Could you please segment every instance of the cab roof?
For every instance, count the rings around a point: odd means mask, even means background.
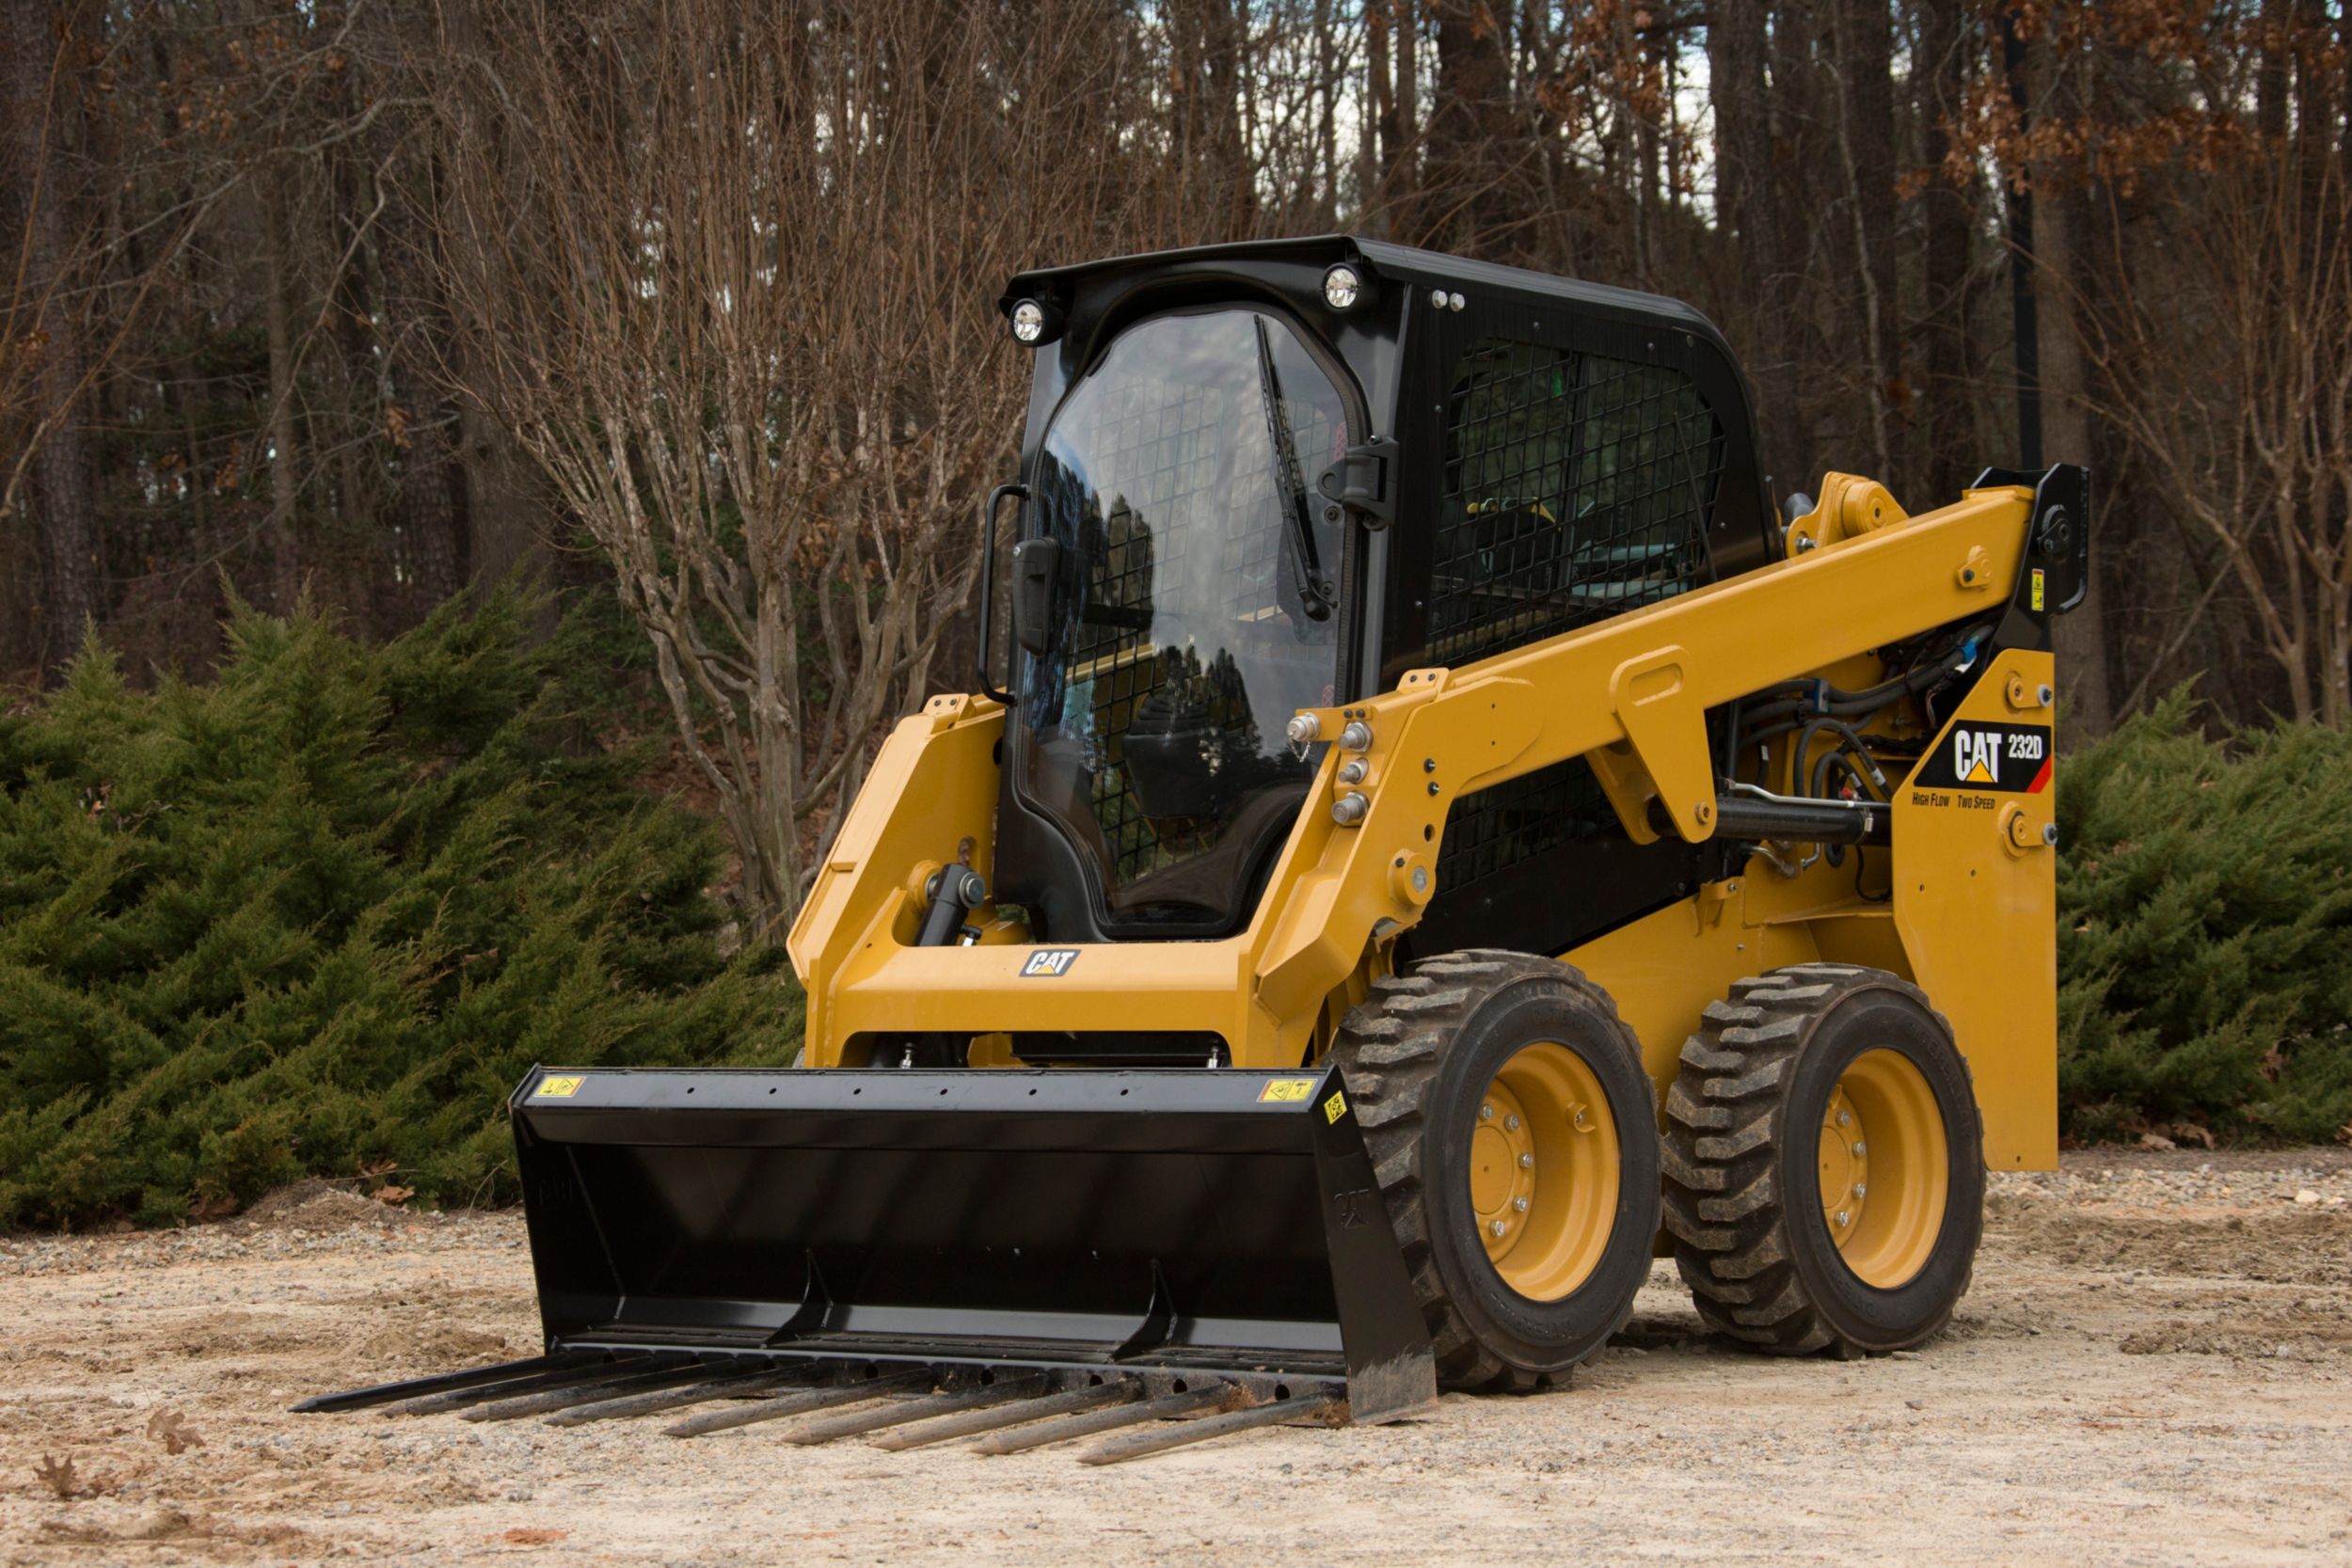
[[[1250,241],[1164,250],[1023,271],[1009,280],[998,305],[1006,314],[1023,298],[1049,296],[1068,301],[1082,285],[1137,278],[1153,274],[1226,270],[1246,275],[1256,263],[1331,264],[1343,261],[1359,263],[1382,282],[1513,294],[1534,302],[1558,302],[1600,314],[1661,323],[1722,343],[1721,334],[1704,313],[1675,298],[1350,235],[1333,235]]]

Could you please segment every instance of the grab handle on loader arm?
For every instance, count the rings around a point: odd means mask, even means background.
[[[990,664],[993,602],[993,557],[994,521],[999,502],[1009,495],[1025,501],[1032,494],[1025,484],[1011,483],[997,485],[988,496],[981,512],[982,549],[978,600],[977,670],[979,690],[1009,708],[1014,702],[1012,694],[994,684]]]

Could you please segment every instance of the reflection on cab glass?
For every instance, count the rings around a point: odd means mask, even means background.
[[[1149,319],[1123,333],[1069,395],[1047,432],[1033,488],[1037,531],[1060,546],[1044,654],[1023,658],[1021,788],[1057,819],[1097,870],[1111,922],[1219,926],[1238,917],[1253,872],[1295,821],[1311,770],[1282,737],[1294,711],[1332,702],[1338,653],[1342,530],[1326,519],[1314,482],[1350,442],[1343,402],[1328,376],[1281,320],[1246,309]]]

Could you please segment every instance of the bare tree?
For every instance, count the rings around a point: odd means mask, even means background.
[[[2342,160],[2318,135],[2293,155],[2239,158],[2178,203],[2170,252],[2160,266],[2119,253],[2107,264],[2134,280],[2115,309],[2100,312],[2090,346],[2106,385],[2125,390],[2098,410],[2164,480],[2183,515],[2205,537],[2245,593],[2265,651],[2280,672],[2293,717],[2342,727],[2352,721],[2352,202]]]
[[[744,866],[744,896],[755,928],[773,929],[805,887],[810,860],[888,721],[919,692],[952,608],[968,599],[977,565],[974,499],[1008,463],[1026,365],[994,315],[993,290],[1042,234],[1092,231],[1091,191],[1118,167],[1117,150],[1071,135],[1099,81],[1097,50],[1075,6],[1009,40],[988,8],[621,1],[591,9],[515,0],[485,8],[496,49],[476,63],[509,111],[453,163],[448,256],[464,259],[452,286],[472,328],[463,349],[479,388],[610,561],[622,602],[649,637],[678,739],[711,789]]]
[[[91,504],[87,428],[81,410],[92,375],[75,283],[87,265],[82,234],[65,214],[59,166],[60,121],[78,87],[73,26],[86,8],[19,0],[0,12],[0,125],[7,127],[5,230],[13,239],[0,316],[0,426],[13,437],[0,478],[0,520],[10,516],[27,480],[41,582],[42,662],[53,671],[72,657],[89,623],[103,610],[103,569]]]

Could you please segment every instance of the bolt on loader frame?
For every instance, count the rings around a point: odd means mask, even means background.
[[[1709,1324],[1772,1349],[1883,1350],[1932,1333],[1965,1280],[1983,1168],[2049,1168],[2056,1150],[2051,620],[2084,595],[2090,497],[2082,470],[1989,471],[1956,502],[1911,516],[1876,483],[1836,473],[1785,522],[1758,468],[1747,388],[1716,329],[1678,303],[1357,239],[1197,248],[1022,275],[1003,300],[1015,341],[1036,356],[1022,474],[982,508],[981,692],[931,698],[885,739],[788,936],[808,1011],[803,1065],[779,1072],[534,1069],[512,1103],[548,1354],[532,1362],[310,1402],[315,1409],[394,1402],[576,1421],[744,1397],[675,1431],[790,1417],[802,1441],[886,1427],[1017,1446],[1185,1413],[1187,1435],[1287,1419],[1393,1419],[1451,1386],[1530,1386],[1606,1341],[1654,1252],[1674,1251]],[[996,648],[997,523],[1015,499],[1009,649]],[[1168,1446],[1147,1428],[1097,1457]]]

